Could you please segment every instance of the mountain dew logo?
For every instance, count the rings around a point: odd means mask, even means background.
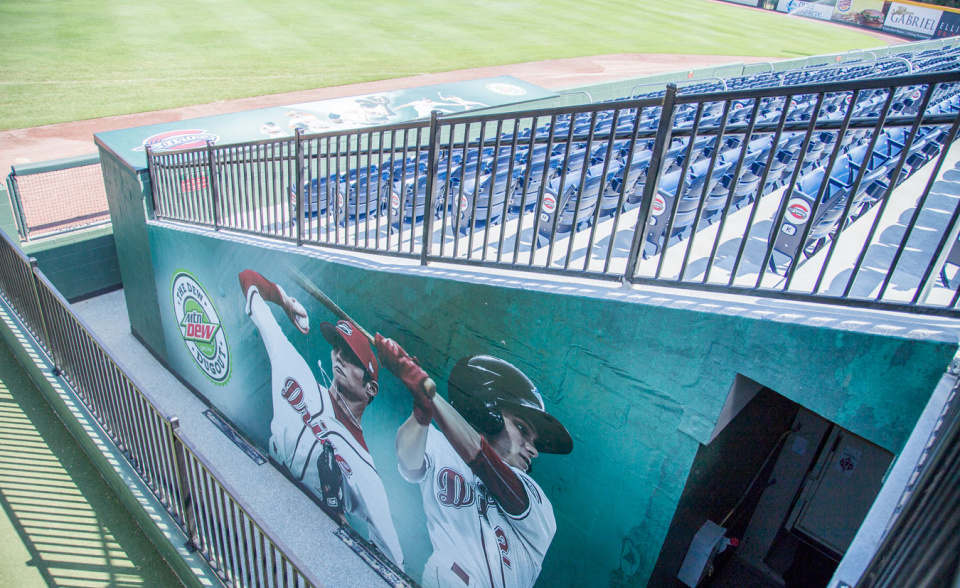
[[[230,356],[226,335],[221,326],[219,315],[212,301],[197,280],[189,273],[181,270],[174,275],[172,283],[172,295],[175,314],[182,339],[188,351],[201,370],[216,384],[224,384],[229,380],[231,371]]]
[[[193,341],[205,354],[210,355],[215,351],[214,336],[220,329],[220,325],[209,322],[208,318],[195,300],[188,300],[185,304],[186,313],[180,325],[185,341]]]

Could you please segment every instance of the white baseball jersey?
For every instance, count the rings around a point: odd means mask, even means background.
[[[401,475],[410,482],[420,484],[433,551],[425,566],[421,584],[425,587],[447,587],[481,586],[495,588],[519,588],[533,586],[541,570],[542,562],[557,528],[551,504],[535,481],[517,468],[511,468],[520,478],[529,497],[529,508],[516,517],[505,513],[481,481],[461,458],[440,431],[430,425],[428,432],[423,473],[400,470]]]
[[[322,442],[331,442],[342,473],[345,512],[366,522],[370,539],[385,555],[402,568],[403,557],[383,485],[359,428],[346,426],[337,416],[337,408],[329,391],[319,386],[311,369],[282,332],[268,305],[259,294],[254,294],[250,304],[251,316],[263,339],[271,364],[272,377],[271,390],[273,409],[269,447],[270,455],[315,494],[322,499],[317,463],[322,450]]]

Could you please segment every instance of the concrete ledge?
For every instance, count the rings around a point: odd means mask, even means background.
[[[63,378],[53,375],[53,365],[37,342],[5,303],[0,299],[0,335],[61,420],[80,445],[106,481],[185,586],[192,587],[224,586],[211,568],[196,552],[188,552],[185,546],[187,539],[161,503],[157,500]]]

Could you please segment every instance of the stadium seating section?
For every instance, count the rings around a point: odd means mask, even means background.
[[[850,112],[851,92],[781,96],[678,105],[674,125],[675,137],[664,156],[662,172],[645,233],[644,257],[658,254],[666,244],[686,238],[761,197],[787,187],[789,201],[769,265],[774,272],[784,271],[799,255],[810,256],[866,212],[894,187],[940,153],[947,138],[946,127],[921,127],[909,147],[909,153],[897,177],[893,178],[910,134],[910,126],[865,126],[863,120],[878,120],[889,100],[885,118],[914,115],[923,100],[924,86],[906,86],[892,93],[885,89],[860,91]],[[393,229],[422,223],[426,214],[442,222],[444,237],[458,238],[525,216],[533,234],[515,240],[519,248],[537,249],[640,207],[652,154],[653,139],[633,141],[638,130],[652,137],[660,120],[659,109],[619,109],[610,101],[611,110],[561,116],[521,129],[439,150],[435,205],[428,206],[427,151],[401,158],[385,158],[350,171],[314,177],[304,184],[304,218],[308,221],[331,214],[335,194],[338,224],[367,224],[374,218]],[[678,96],[724,91],[744,91],[935,72],[960,69],[960,49],[946,48],[867,61],[817,66],[683,85]],[[960,88],[955,84],[940,84],[930,98],[926,114],[960,112]],[[767,124],[792,129],[776,133],[743,133],[742,128]],[[711,127],[741,128],[739,132],[702,137],[696,130]],[[833,120],[840,124],[846,117],[862,123],[841,130],[816,130]],[[661,90],[628,99],[657,98],[665,93]],[[295,212],[296,193],[290,188],[290,203]],[[804,123],[817,116],[809,134]],[[686,129],[692,140],[675,131]],[[809,219],[809,229],[798,230]]]

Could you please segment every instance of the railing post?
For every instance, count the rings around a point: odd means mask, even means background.
[[[178,433],[180,425],[178,417],[170,417],[169,422],[170,427],[168,428],[171,446],[174,454],[174,468],[176,488],[179,496],[178,505],[180,516],[187,538],[186,546],[191,551],[199,550],[196,522],[196,517],[194,517],[192,496],[189,488],[186,464],[183,445],[179,438]]]
[[[210,178],[211,211],[213,220],[214,230],[219,230],[219,223],[217,206],[217,202],[219,198],[219,192],[217,178],[217,171],[215,161],[215,154],[213,140],[207,140],[208,170]]]
[[[28,230],[20,196],[15,170],[11,167],[11,172],[7,177],[7,183],[10,201],[13,208],[15,218],[20,236],[24,241],[28,241]]]
[[[148,176],[150,179],[150,187],[153,217],[157,218],[158,202],[157,198],[158,182],[156,175],[156,165],[154,160],[153,145],[147,145],[145,149],[146,153],[147,161]]]
[[[634,278],[644,244],[647,225],[652,208],[652,203],[658,191],[664,156],[672,139],[672,133],[674,110],[677,91],[677,84],[668,84],[664,97],[658,129],[649,165],[636,226],[625,270],[624,280],[627,284]],[[665,245],[671,236],[665,235]]]
[[[304,193],[305,189],[303,183],[303,153],[301,136],[302,132],[302,128],[296,128],[295,133],[295,161],[296,169],[295,173],[296,197],[296,213],[297,235],[296,241],[298,246],[302,246],[303,230]]]
[[[439,151],[440,131],[439,126],[440,112],[434,109],[431,113],[429,137],[428,160],[425,202],[421,258],[421,265],[427,265],[429,254],[432,248],[433,219],[433,211],[436,206],[436,192],[435,187],[439,169]],[[416,213],[414,209],[413,213],[414,217]]]
[[[40,285],[37,274],[38,270],[38,263],[35,257],[29,257],[29,261],[31,272],[31,278],[34,301],[37,309],[40,324],[37,327],[42,337],[41,345],[46,348],[49,356],[54,364],[55,368],[59,369],[56,359],[53,352],[53,346],[49,337],[49,330],[39,294]]]

